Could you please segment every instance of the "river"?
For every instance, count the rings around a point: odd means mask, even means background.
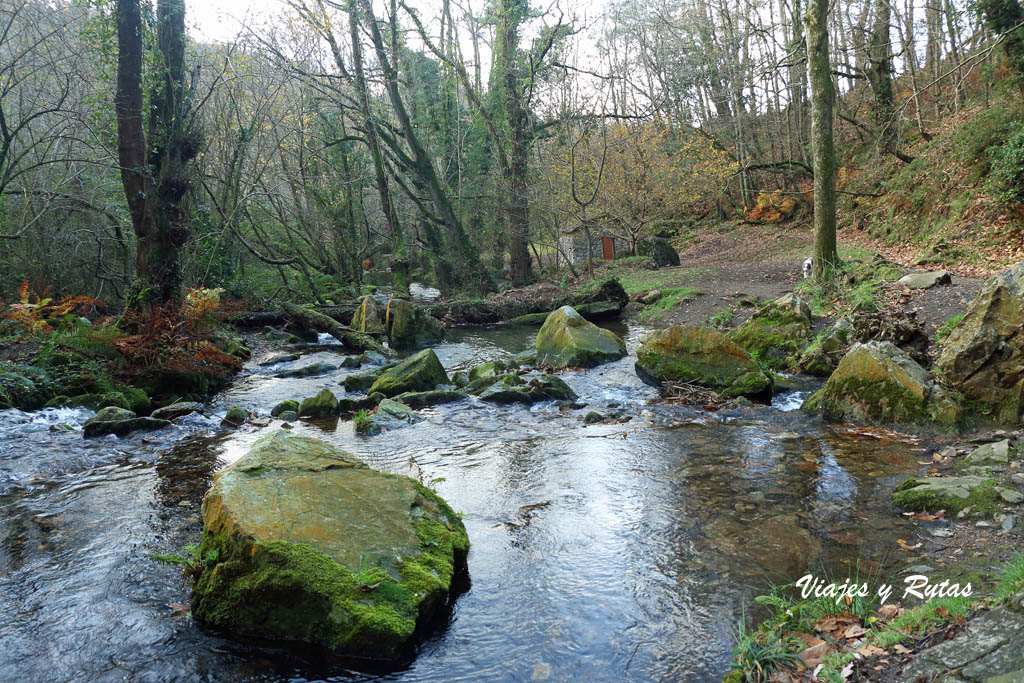
[[[192,415],[159,432],[84,440],[80,429],[90,410],[0,411],[0,681],[240,681],[367,680],[422,681],[625,680],[716,681],[726,672],[737,623],[757,611],[751,599],[774,582],[793,581],[809,569],[845,576],[850,565],[869,571],[890,566],[896,538],[907,529],[886,501],[895,484],[920,470],[922,445],[890,435],[823,423],[793,410],[801,395],[781,395],[773,405],[714,412],[648,402],[657,392],[640,382],[632,368],[643,327],[613,326],[627,341],[631,356],[594,369],[561,374],[588,408],[562,411],[552,403],[499,407],[471,399],[422,410],[424,422],[373,437],[355,436],[349,421],[300,422],[294,431],[324,439],[364,459],[371,467],[428,481],[463,516],[472,544],[468,560],[470,584],[409,665],[396,672],[359,673],[283,647],[234,640],[200,630],[187,613],[188,588],[178,567],[152,560],[150,554],[175,552],[200,538],[199,504],[215,470],[241,456],[255,439],[281,422],[262,417],[239,430],[221,430],[217,416],[236,403],[265,417],[279,400],[308,396],[325,387],[344,395],[338,381],[354,369],[299,380],[273,378],[280,370],[321,361],[339,365],[341,349],[321,345],[289,365],[258,367],[259,356],[208,406],[207,417]],[[530,346],[535,328],[453,330],[436,352],[449,372],[512,355]],[[621,417],[609,424],[583,425],[588,409]]]

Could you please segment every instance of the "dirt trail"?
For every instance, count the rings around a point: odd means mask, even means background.
[[[680,252],[681,265],[679,269],[681,284],[699,289],[703,294],[683,303],[665,315],[665,324],[700,324],[724,309],[734,310],[733,324],[739,324],[751,314],[753,307],[739,305],[746,300],[769,301],[791,291],[802,279],[802,262],[812,251],[813,235],[808,227],[798,226],[741,225],[727,231],[702,235]],[[951,284],[915,291],[892,285],[887,300],[894,301],[906,311],[914,311],[930,335],[950,317],[962,313],[984,283],[985,279],[954,275]],[[847,241],[840,235],[840,246],[864,246],[862,237]],[[921,270],[898,264],[905,272]]]

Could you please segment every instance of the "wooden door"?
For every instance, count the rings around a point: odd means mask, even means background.
[[[606,237],[602,237],[602,247],[603,259],[608,260],[613,260],[615,255],[614,244],[613,238],[605,236]]]

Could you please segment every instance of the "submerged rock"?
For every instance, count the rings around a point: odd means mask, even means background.
[[[259,439],[247,454],[218,474],[203,503],[204,530],[201,554],[207,561],[192,593],[192,612],[199,621],[244,636],[307,642],[338,654],[395,661],[406,655],[418,628],[427,622],[448,597],[457,570],[463,566],[469,543],[462,521],[441,498],[412,479],[370,470],[359,460],[318,440],[277,430]]]
[[[769,398],[772,393],[772,380],[749,354],[720,332],[711,328],[680,325],[657,331],[646,337],[637,353],[636,373],[645,381],[656,385],[666,381],[688,382],[711,388],[726,397],[744,396],[758,398]]]
[[[624,342],[613,333],[597,326],[586,320],[571,306],[564,306],[549,315],[539,331],[535,342],[536,360],[538,364],[559,368],[570,367],[591,367],[621,358],[627,354]]]
[[[1024,263],[1020,263],[985,284],[968,308],[964,317],[945,340],[937,366],[946,378],[969,399],[997,406],[999,420],[1016,425],[1024,412],[1024,336],[1021,332],[1024,327]]]
[[[368,334],[383,334],[385,330],[381,313],[378,307],[376,298],[371,295],[366,295],[361,298],[358,307],[353,315],[351,322],[351,327],[357,331]]]
[[[438,384],[449,384],[449,379],[443,367],[433,350],[425,349],[408,358],[397,365],[385,370],[374,382],[369,389],[369,393],[379,392],[390,398],[401,393],[433,390]]]
[[[806,412],[821,412],[826,418],[872,424],[907,425],[925,427],[933,426],[945,430],[954,430],[961,417],[961,408],[935,381],[932,377],[905,352],[890,342],[870,342],[855,345],[844,357],[823,388],[810,397],[801,408]]]

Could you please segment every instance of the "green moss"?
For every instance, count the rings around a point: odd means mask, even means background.
[[[368,434],[372,429],[372,421],[367,411],[365,410],[358,410],[360,411],[353,416],[353,426],[356,433],[361,434]]]
[[[298,401],[289,399],[282,401],[276,405],[274,407],[271,411],[271,417],[277,417],[285,412],[298,412],[300,405]]]
[[[440,512],[443,522],[426,515],[415,522],[420,554],[402,559],[391,573],[381,566],[361,567],[357,574],[311,545],[272,540],[253,543],[236,535],[205,533],[200,553],[215,558],[198,579],[192,595],[193,614],[206,623],[244,635],[303,640],[338,653],[389,659],[398,658],[423,617],[432,613],[449,589],[459,563],[464,561],[470,542],[460,519],[437,494],[416,482],[412,482],[424,505]],[[374,584],[366,585],[366,577],[372,575]]]
[[[934,491],[917,489],[919,481],[912,478],[902,483],[893,493],[893,502],[897,507],[908,510],[936,512],[943,509],[951,518],[969,506],[973,512],[985,515],[993,515],[999,511],[1000,497],[996,489],[997,479],[987,479],[980,485],[970,490],[967,498],[937,495]]]

